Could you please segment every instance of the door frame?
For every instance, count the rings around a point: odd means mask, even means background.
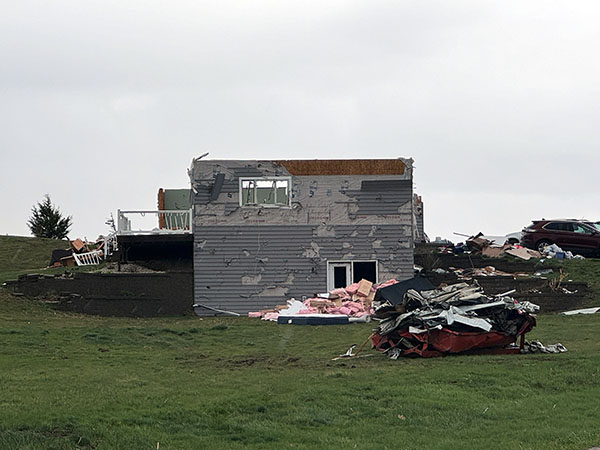
[[[334,267],[338,267],[342,266],[347,268],[346,275],[348,283],[346,286],[353,283],[354,275],[354,263],[361,263],[370,262],[375,264],[375,280],[374,284],[378,282],[379,278],[378,265],[378,260],[366,259],[362,260],[327,260],[327,291],[330,291],[334,289]]]

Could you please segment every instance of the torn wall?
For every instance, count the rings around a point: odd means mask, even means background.
[[[413,202],[414,214],[415,228],[414,239],[416,243],[428,242],[424,230],[424,207],[422,197],[414,193]]]
[[[399,280],[411,278],[413,262],[413,225],[412,160],[389,160],[254,161],[196,160],[190,173],[194,200],[194,266],[195,302],[214,308],[242,313],[272,306],[292,297],[299,298],[308,292],[325,291],[328,287],[328,262],[369,261],[376,265],[376,281],[393,277]],[[282,205],[244,205],[241,199],[244,179],[289,179],[289,203]]]

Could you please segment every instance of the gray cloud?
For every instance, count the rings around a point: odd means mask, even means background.
[[[118,208],[154,208],[157,187],[184,187],[187,183],[186,169],[192,157],[209,150],[214,158],[311,158],[414,157],[416,190],[424,196],[428,233],[449,236],[453,231],[502,233],[516,230],[538,216],[597,217],[592,205],[598,204],[598,133],[600,63],[598,59],[600,6],[596,2],[494,1],[316,2],[178,2],[138,1],[102,2],[34,1],[6,5],[0,18],[0,118],[2,122],[0,184],[10,212],[0,232],[27,235],[25,223],[30,207],[47,192],[75,220],[74,234],[91,237],[105,230],[104,217]]]

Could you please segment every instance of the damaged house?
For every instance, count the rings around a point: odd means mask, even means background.
[[[217,160],[194,159],[191,168],[194,276],[194,300],[197,314],[206,315],[221,310],[240,313],[272,307],[293,297],[299,299],[311,292],[321,292],[350,284],[364,278],[375,283],[392,278],[402,281],[413,277],[413,250],[416,224],[412,177],[412,160],[400,158],[372,160],[301,160],[267,161]]]

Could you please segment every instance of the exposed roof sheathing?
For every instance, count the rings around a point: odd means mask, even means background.
[[[404,161],[400,159],[356,159],[354,160],[286,160],[276,161],[276,163],[281,165],[292,175],[300,176],[317,175],[403,175],[406,169],[406,165]]]

